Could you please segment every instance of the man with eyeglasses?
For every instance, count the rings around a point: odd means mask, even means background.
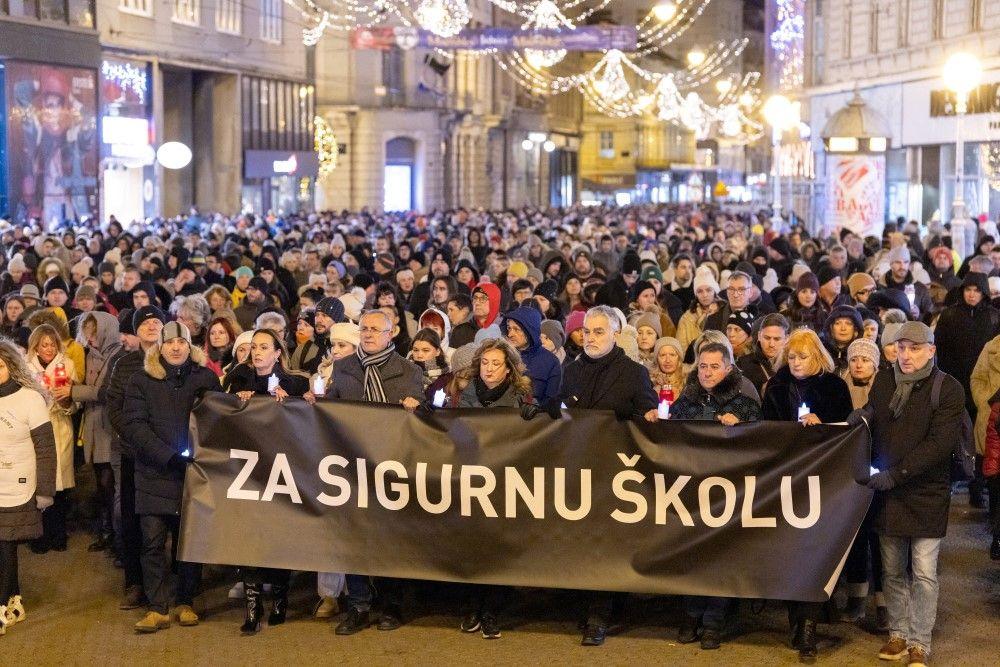
[[[873,277],[866,273],[857,272],[848,277],[847,284],[850,297],[854,300],[855,304],[859,306],[863,306],[867,304],[869,298],[876,289],[877,285]]]
[[[751,303],[752,291],[753,286],[751,277],[743,271],[734,271],[730,276],[728,286],[725,291],[726,303],[718,311],[707,318],[703,330],[716,330],[724,333],[730,316],[735,313],[747,312],[751,315],[751,319],[755,319],[762,314],[759,307]]]
[[[328,398],[401,405],[411,411],[417,408],[423,400],[422,372],[418,367],[398,354],[392,342],[393,324],[388,315],[378,310],[369,310],[362,315],[359,322],[360,344],[356,352],[334,363]],[[380,577],[377,582],[381,605],[380,616],[373,622],[372,611],[373,591],[369,576],[348,574],[346,578],[348,615],[334,630],[339,635],[354,634],[376,623],[379,630],[394,630],[402,625],[400,580]]]

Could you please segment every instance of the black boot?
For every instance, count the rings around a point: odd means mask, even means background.
[[[241,628],[242,635],[252,635],[258,633],[260,629],[262,614],[262,600],[261,585],[257,583],[244,582],[245,602],[245,621]]]
[[[795,644],[798,649],[800,662],[810,663],[814,661],[817,655],[816,621],[807,619],[802,621],[797,630],[795,640]]]
[[[272,589],[271,591],[273,602],[272,610],[268,618],[268,626],[282,625],[285,621],[288,601],[288,594],[289,586],[286,584],[272,584]]]

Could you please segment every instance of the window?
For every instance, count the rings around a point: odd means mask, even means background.
[[[120,0],[119,9],[120,12],[145,16],[153,16],[153,0]]]
[[[262,40],[274,43],[280,43],[282,40],[282,0],[261,0],[260,23],[260,37]]]
[[[239,0],[217,0],[216,8],[215,23],[216,31],[228,34],[239,35],[241,31],[241,5]]]
[[[68,0],[67,4],[69,13],[68,17],[68,21],[70,25],[81,27],[90,28],[94,28],[94,15],[92,9],[91,0]]]
[[[600,138],[599,155],[600,157],[610,159],[615,157],[614,142],[614,135],[613,131],[601,131],[599,136]]]
[[[63,0],[41,0],[39,4],[39,18],[43,20],[53,21],[62,23],[66,23],[66,7]]]
[[[199,0],[174,0],[173,5],[173,13],[172,20],[178,23],[195,26],[200,25],[200,9]]]

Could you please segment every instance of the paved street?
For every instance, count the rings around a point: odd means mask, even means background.
[[[131,627],[141,613],[117,610],[120,576],[104,555],[85,551],[90,536],[77,532],[67,552],[36,556],[22,548],[22,582],[29,619],[0,639],[0,655],[37,665],[72,664],[181,664],[246,665],[279,660],[288,664],[303,664],[325,658],[352,664],[580,664],[584,663],[621,664],[716,664],[734,661],[740,664],[796,664],[798,655],[784,646],[786,622],[783,607],[772,602],[762,614],[754,614],[748,603],[742,605],[737,634],[716,653],[674,643],[677,602],[664,598],[642,598],[631,601],[629,629],[597,649],[580,648],[571,595],[547,591],[520,591],[504,620],[504,637],[494,642],[460,634],[454,595],[434,588],[416,592],[420,598],[436,597],[437,603],[416,605],[423,614],[398,631],[387,633],[370,630],[348,638],[334,636],[332,625],[309,618],[313,580],[309,575],[297,575],[289,623],[248,639],[238,635],[242,606],[226,598],[232,572],[214,568],[207,573],[207,591],[195,605],[205,614],[201,625],[192,629],[176,626],[152,636],[136,636]],[[1000,565],[988,561],[982,512],[969,513],[965,496],[956,496],[949,536],[942,551],[940,608],[935,636],[935,665],[1000,665],[994,637],[1000,627]],[[820,626],[827,639],[821,646],[819,664],[872,664],[881,639],[851,625]]]

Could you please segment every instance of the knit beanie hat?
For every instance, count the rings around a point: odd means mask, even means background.
[[[654,278],[662,284],[664,281],[661,269],[656,264],[647,264],[643,269],[639,279],[643,281],[648,281]]]
[[[75,296],[75,300],[88,299],[96,300],[97,292],[93,286],[89,285],[82,285],[77,290]]]
[[[571,312],[566,321],[565,330],[567,338],[574,330],[582,329],[585,317],[585,312],[581,310],[578,310]]]
[[[541,333],[545,334],[553,343],[557,350],[563,347],[565,340],[565,336],[562,325],[556,320],[547,319],[542,321],[541,326]]]
[[[752,336],[753,317],[749,312],[745,311],[731,313],[726,324],[727,326],[736,326],[743,330],[748,336]]]
[[[887,255],[887,260],[890,264],[896,261],[910,262],[911,258],[909,250],[905,244],[891,249]]]
[[[541,296],[552,302],[556,301],[558,293],[558,284],[555,280],[549,279],[540,283],[534,291],[534,294]]]
[[[684,351],[680,342],[678,339],[671,337],[663,337],[658,338],[654,346],[653,357],[654,361],[658,358],[659,352],[663,347],[668,346],[675,349],[679,358],[683,361],[684,355]]]
[[[823,285],[841,276],[838,272],[827,264],[823,264],[819,269],[816,276],[819,285]]]
[[[133,313],[132,318],[132,325],[133,331],[137,331],[143,322],[149,319],[157,319],[162,323],[166,322],[166,316],[160,308],[154,305],[148,305],[140,308]]]
[[[644,313],[635,318],[634,317],[630,323],[637,331],[644,326],[651,328],[656,334],[657,338],[661,337],[663,333],[661,323],[659,316],[653,313]]]
[[[473,342],[462,346],[454,350],[450,362],[450,367],[452,371],[456,372],[470,367],[473,361],[476,352],[480,345]]]
[[[27,266],[26,265],[22,253],[16,253],[10,260],[8,264],[8,271],[18,271],[23,272],[27,270]]]
[[[322,313],[336,322],[343,322],[345,311],[344,304],[338,298],[332,297],[324,297],[316,304],[315,313]]]
[[[850,296],[854,297],[857,293],[866,288],[875,289],[877,285],[873,277],[866,273],[857,272],[850,275],[847,280],[847,284]]]
[[[878,368],[881,355],[878,346],[872,341],[866,338],[858,338],[851,343],[848,347],[847,356],[848,362],[856,357],[860,356],[870,360],[875,367]]]
[[[708,286],[717,294],[721,291],[719,285],[710,269],[701,267],[699,267],[696,272],[693,282],[693,288],[696,293],[700,286]]]
[[[119,330],[120,334],[135,335],[135,328],[132,326],[133,310],[129,308],[125,308],[118,314]]]
[[[352,344],[356,347],[360,346],[360,330],[358,325],[351,322],[338,322],[330,327],[329,336],[330,341],[340,341]]]
[[[62,277],[57,275],[57,276],[48,279],[44,284],[44,295],[48,295],[52,290],[61,290],[68,295],[71,293],[66,281]]]
[[[796,292],[798,292],[806,289],[810,289],[818,292],[820,283],[815,274],[811,272],[806,272],[799,277],[796,284]]]
[[[162,329],[160,333],[160,345],[177,338],[184,338],[190,346],[192,340],[190,330],[182,323],[175,321],[170,321]]]

